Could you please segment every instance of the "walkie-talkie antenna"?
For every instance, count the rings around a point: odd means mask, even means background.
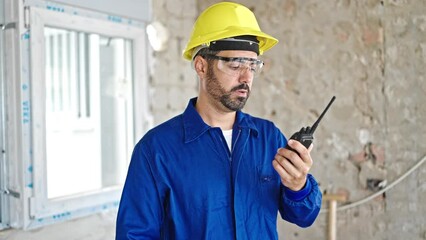
[[[334,95],[325,109],[314,124],[313,124],[311,128],[310,133],[313,134],[322,118],[325,114],[329,108],[336,98]]]

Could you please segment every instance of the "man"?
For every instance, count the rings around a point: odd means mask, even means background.
[[[199,79],[199,96],[191,100],[183,113],[149,131],[135,147],[121,199],[117,220],[116,239],[277,239],[276,220],[278,211],[283,219],[303,227],[311,226],[318,214],[321,204],[321,193],[314,178],[308,173],[313,163],[310,154],[312,146],[308,149],[295,140],[287,143],[294,151],[283,148],[288,141],[273,123],[241,112],[250,94],[253,81],[263,65],[258,56],[276,44],[277,40],[261,31],[254,15],[248,8],[235,3],[223,2],[211,6],[200,15],[195,24],[192,35],[183,54],[186,59],[191,60]]]

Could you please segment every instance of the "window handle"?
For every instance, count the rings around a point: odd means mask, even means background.
[[[20,193],[12,190],[6,189],[2,191],[4,193],[2,194],[9,195],[16,198],[20,198]]]
[[[7,29],[14,28],[16,27],[16,23],[14,22],[10,22],[12,23],[0,24],[0,28],[3,32],[4,31]]]

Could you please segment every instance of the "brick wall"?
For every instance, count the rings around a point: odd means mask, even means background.
[[[351,203],[372,194],[379,189],[378,183],[385,179],[389,184],[426,154],[426,94],[426,1],[390,0],[383,1],[369,0],[352,1],[348,0],[320,1],[271,0],[263,1],[244,0],[239,2],[246,5],[255,12],[262,30],[278,38],[281,42],[263,56],[266,66],[260,77],[254,82],[253,92],[245,111],[274,121],[286,135],[290,135],[304,125],[311,125],[334,94],[337,98],[329,112],[324,118],[315,135],[314,164],[312,171],[325,192],[346,194]],[[166,51],[152,53],[152,60],[150,69],[153,99],[152,110],[157,124],[183,111],[189,98],[197,95],[197,78],[188,61],[182,59],[181,54],[191,31],[192,25],[199,12],[217,1],[207,0],[191,1],[187,0],[177,1],[155,0],[153,18],[163,23],[171,33]],[[358,207],[337,212],[338,239],[426,239],[426,167],[422,166],[406,179],[383,195]],[[311,228],[301,229],[280,221],[279,226],[280,237],[284,239],[326,239],[326,214],[322,214]]]

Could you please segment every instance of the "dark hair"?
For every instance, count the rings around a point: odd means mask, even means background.
[[[200,49],[196,55],[195,54],[194,58],[199,55],[200,56],[207,60],[209,63],[214,60],[210,58],[206,58],[206,55],[215,55],[219,53],[221,51],[210,50],[210,49],[206,47],[207,48],[204,48]]]

